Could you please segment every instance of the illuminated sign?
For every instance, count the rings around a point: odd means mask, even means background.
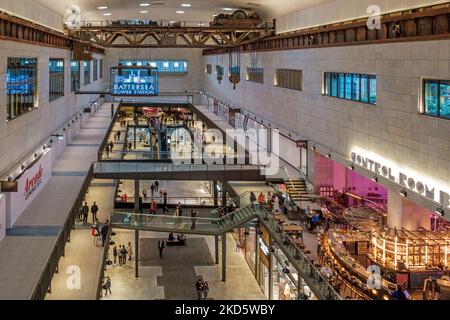
[[[124,67],[120,66],[118,67],[111,68],[111,95],[124,96],[153,96],[158,95],[158,69],[149,67]]]
[[[394,182],[429,199],[446,206],[450,207],[450,195],[447,189],[437,183],[424,178],[419,178],[413,171],[406,169],[402,169],[386,160],[376,155],[363,155],[357,152],[351,152],[351,158],[353,163],[389,180]]]
[[[26,179],[24,190],[24,197],[26,201],[41,184],[42,182],[43,173],[43,169],[41,165],[40,164],[38,170],[36,173],[33,177],[29,178]]]
[[[259,239],[260,247],[262,251],[266,256],[269,255],[269,249],[261,237]]]

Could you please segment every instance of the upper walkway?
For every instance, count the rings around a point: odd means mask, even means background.
[[[110,112],[110,104],[101,106],[94,115],[89,118],[75,138],[69,144],[53,165],[52,177],[20,217],[12,229],[7,230],[7,236],[0,244],[0,300],[28,300],[32,298],[62,230],[71,212],[72,207],[76,200],[85,180],[92,162],[96,160],[99,146],[111,121]]]

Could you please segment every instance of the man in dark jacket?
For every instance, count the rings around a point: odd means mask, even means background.
[[[106,222],[102,227],[100,231],[100,232],[102,239],[102,247],[106,246],[105,245],[105,244],[109,230],[109,222],[107,219]]]
[[[98,207],[98,205],[97,207],[96,202],[94,202],[91,208],[91,210],[93,217],[93,222],[94,224],[97,219]]]
[[[83,207],[82,206],[83,219],[83,223],[87,223],[88,218],[89,208],[87,203],[86,201]]]
[[[164,241],[160,240],[158,241],[158,245],[159,255],[161,259],[162,257],[163,250],[165,246]]]

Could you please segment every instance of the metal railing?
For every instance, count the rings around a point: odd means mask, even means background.
[[[245,191],[239,195],[229,200],[229,204],[230,202],[234,203],[236,208],[239,208],[241,205],[241,199],[242,199],[250,194],[250,191]],[[224,204],[226,205],[222,205],[222,207],[217,208],[211,211],[211,216],[214,217],[219,217],[219,213],[222,211],[226,210],[228,208],[228,204]]]
[[[51,281],[54,273],[58,271],[58,263],[60,258],[65,255],[65,248],[66,242],[70,241],[70,234],[72,229],[74,229],[76,219],[79,215],[79,211],[82,205],[83,198],[84,199],[93,176],[93,166],[92,164],[85,178],[79,193],[71,209],[64,225],[61,230],[56,241],[53,249],[47,260],[47,262],[43,269],[42,274],[32,295],[31,300],[43,300],[48,292],[51,292]]]
[[[181,205],[188,206],[211,206],[215,203],[213,197],[167,197],[167,204],[176,204],[180,203]],[[164,198],[158,195],[160,194],[156,194],[153,196],[149,195],[145,198],[143,197],[139,197],[142,199],[142,203],[150,203],[154,199],[158,204],[162,204]],[[121,198],[120,196],[116,196],[115,201],[125,203],[133,203],[134,205],[135,198],[134,196],[130,197],[127,196],[126,201]]]
[[[114,127],[117,121],[118,116],[122,105],[122,100],[121,100],[114,114],[111,122],[103,139],[98,150],[98,161],[102,160],[103,154],[106,146],[109,140]]]
[[[105,273],[107,266],[106,264],[108,259],[110,242],[111,238],[111,226],[110,228],[105,241],[105,245],[103,254],[102,259],[102,263],[100,271],[99,279],[97,287],[97,292],[96,299],[98,300],[102,298],[103,294],[103,282]]]

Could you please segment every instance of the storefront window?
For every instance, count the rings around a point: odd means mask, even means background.
[[[245,235],[245,258],[250,268],[255,275],[256,272],[255,267],[256,263],[255,258],[255,252],[256,231],[254,227],[249,227]]]
[[[326,72],[324,76],[324,85],[325,87],[324,94],[328,96],[354,101],[376,105],[377,101],[377,83],[375,75],[352,74],[338,73],[332,73]]]
[[[119,64],[126,66],[145,66],[150,65],[151,67],[158,68],[159,74],[168,74],[172,73],[177,74],[187,73],[188,64],[187,60],[119,60]]]
[[[86,85],[90,84],[90,61],[84,61],[84,85]]]
[[[79,61],[71,61],[71,93],[80,89],[80,65]]]
[[[95,59],[93,61],[93,80],[94,82],[98,80],[98,61],[99,60]]]
[[[99,78],[102,79],[103,77],[103,59],[100,59],[99,62]]]
[[[11,120],[36,108],[36,103],[35,98],[37,83],[37,59],[33,58],[8,58],[7,63],[7,120]]]
[[[429,115],[441,117],[450,118],[450,81],[438,80],[424,80],[424,114]]]
[[[49,102],[54,101],[60,97],[64,96],[64,59],[50,59],[49,62]]]

